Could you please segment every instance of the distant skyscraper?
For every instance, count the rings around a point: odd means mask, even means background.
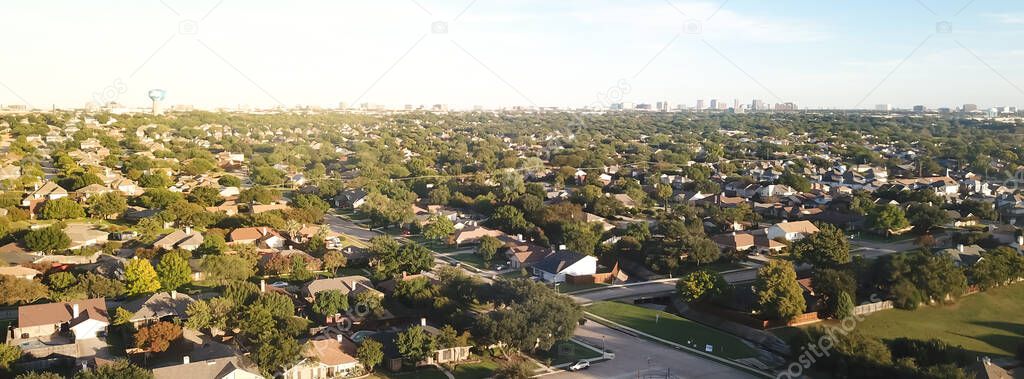
[[[880,111],[887,112],[892,110],[892,108],[891,104],[879,104],[875,106],[875,111]]]
[[[765,110],[765,108],[763,100],[758,99],[754,99],[752,102],[751,106],[752,110],[756,111],[760,111]]]
[[[798,110],[798,108],[796,104],[791,102],[788,102],[784,103],[779,103],[775,105],[775,110],[778,111],[794,111]]]
[[[705,104],[703,99],[698,99],[696,105],[696,110],[699,111],[703,111],[705,108]]]
[[[962,108],[963,113],[964,112],[977,112],[979,108],[976,104],[964,104]]]
[[[668,101],[658,101],[656,105],[656,110],[660,112],[668,112],[670,109],[670,105]]]
[[[922,113],[926,111],[928,109],[923,105],[916,105],[913,107],[913,111],[918,113]]]
[[[719,103],[717,99],[711,99],[709,108],[717,110],[718,108],[718,103]]]
[[[737,111],[741,110],[740,109],[740,104],[739,99],[734,99],[733,104],[733,109]]]
[[[348,103],[346,102],[339,102],[338,107],[338,109],[343,110],[348,108]]]

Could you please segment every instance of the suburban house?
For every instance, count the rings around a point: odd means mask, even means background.
[[[453,238],[454,243],[457,245],[476,243],[485,236],[489,236],[497,238],[505,236],[507,235],[499,230],[490,229],[482,227],[466,227],[456,232]]]
[[[71,241],[68,249],[75,250],[87,247],[104,244],[108,242],[109,233],[101,230],[96,225],[81,223],[69,224],[63,230],[67,234]]]
[[[399,371],[402,367],[403,359],[400,354],[396,343],[399,332],[393,331],[378,333],[369,337],[378,341],[383,345],[384,359],[381,366],[391,371]],[[415,364],[415,366],[420,366],[436,364],[457,363],[469,359],[471,346],[456,346],[456,347],[436,349],[428,358]],[[425,319],[421,319],[420,325],[427,334],[435,336],[441,333],[437,328],[427,325]]]
[[[723,251],[744,251],[752,249],[759,252],[770,252],[779,251],[783,249],[785,245],[772,239],[768,239],[767,235],[741,231],[712,236],[711,239]]]
[[[187,317],[186,310],[189,304],[195,301],[191,296],[174,291],[156,293],[146,298],[137,299],[122,305],[122,308],[134,314],[129,320],[136,327],[160,321],[168,321],[174,319],[182,319]]]
[[[383,293],[375,289],[372,283],[368,278],[361,276],[347,276],[338,278],[320,279],[314,280],[304,285],[302,294],[311,299],[315,299],[316,294],[323,291],[333,290],[337,290],[346,295],[353,295],[362,292],[370,291],[383,296]]]
[[[773,225],[766,230],[767,239],[776,240],[780,238],[790,242],[799,240],[805,237],[818,232],[819,230],[811,221],[802,220],[790,222],[784,221]]]
[[[234,244],[253,244],[259,246],[269,248],[279,249],[285,246],[286,240],[281,234],[272,228],[264,227],[247,227],[234,229],[229,235],[230,242]]]
[[[42,273],[39,271],[28,267],[20,266],[2,266],[0,269],[0,275],[12,276],[17,278],[31,280]]]
[[[181,364],[174,365],[157,368],[152,370],[155,379],[180,379],[184,378],[193,379],[265,379],[262,375],[258,374],[259,370],[251,365],[243,363],[241,358],[235,357],[230,357],[211,359],[203,361],[191,362],[188,356],[185,356]]]
[[[365,190],[359,189],[348,189],[343,191],[334,198],[335,206],[340,207],[345,207],[358,208],[365,203],[368,194]]]
[[[966,246],[962,244],[958,244],[955,248],[951,248],[940,250],[938,254],[950,256],[956,265],[956,266],[961,267],[971,266],[983,259],[982,254],[986,250],[977,245],[972,245]]]
[[[59,332],[69,330],[74,336],[75,340],[94,339],[109,325],[107,308],[104,298],[96,298],[71,302],[49,303],[43,304],[22,306],[18,308],[18,323],[12,335],[16,339],[47,337]]]
[[[597,259],[596,257],[569,251],[558,251],[545,257],[532,266],[533,274],[548,282],[558,283],[566,281],[566,275],[580,276],[587,275],[594,275],[597,271]]]
[[[27,197],[23,199],[21,205],[24,207],[28,207],[36,202],[48,200],[54,200],[66,197],[68,196],[68,191],[56,184],[56,182],[51,181],[44,183],[41,187],[37,186],[34,191],[30,193]]]
[[[176,230],[166,235],[153,243],[153,247],[157,249],[168,250],[172,250],[176,248],[189,251],[193,251],[201,245],[204,240],[202,234],[194,231],[189,227],[185,227],[184,231],[180,230]]]
[[[329,378],[340,378],[349,376],[356,372],[360,372],[362,365],[355,357],[357,348],[355,343],[338,332],[334,339],[327,336],[320,336],[310,340],[305,344],[303,353],[304,359],[282,373],[281,378],[288,379]]]

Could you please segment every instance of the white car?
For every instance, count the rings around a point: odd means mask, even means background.
[[[567,368],[571,371],[577,371],[589,368],[591,366],[590,365],[589,361],[583,361],[581,360],[570,366]]]
[[[287,282],[279,281],[271,284],[270,284],[272,287],[281,288],[287,287],[289,285]]]

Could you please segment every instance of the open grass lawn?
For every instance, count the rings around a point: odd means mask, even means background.
[[[706,345],[713,345],[713,350],[711,354],[729,359],[745,358],[755,356],[755,351],[736,337],[681,317],[668,313],[618,302],[598,302],[583,309],[585,311],[654,336],[703,351]]]
[[[457,365],[453,373],[456,379],[482,379],[491,377],[494,375],[494,371],[499,367],[499,364],[489,357],[480,357],[480,361],[471,363]]]
[[[474,253],[466,253],[462,254],[457,254],[449,256],[465,264],[475,267],[479,269],[488,269],[487,264],[482,258],[481,256]]]
[[[378,368],[376,372],[367,378],[372,379],[447,379],[446,375],[438,369],[434,367],[426,367],[411,371],[405,371],[394,373],[382,368]]]
[[[600,358],[602,354],[581,345],[573,341],[562,341],[555,344],[550,351],[539,351],[535,357],[539,361],[544,362],[548,359],[551,359],[550,365],[558,365],[566,363],[573,363],[583,359]]]
[[[1024,343],[1024,284],[1018,284],[1007,287],[999,288],[961,298],[958,303],[945,306],[921,307],[913,311],[900,310],[896,309],[878,312],[867,316],[865,320],[857,325],[855,330],[884,339],[902,337],[925,340],[935,338],[979,354],[995,356],[1013,356],[1019,344]]]

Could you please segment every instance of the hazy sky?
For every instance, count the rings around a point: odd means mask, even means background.
[[[0,35],[4,35],[0,57],[0,104],[80,107],[90,101],[145,105],[148,88],[167,89],[167,103],[203,106],[337,105],[367,102],[393,105],[446,103],[454,107],[531,105],[554,106],[666,101],[694,106],[696,99],[762,99],[769,103],[792,101],[804,107],[870,107],[881,102],[899,106],[1024,105],[1024,51],[1019,42],[1024,34],[1024,2],[1009,0],[764,1],[600,0],[335,0],[331,1],[207,0],[4,0],[0,5]]]

